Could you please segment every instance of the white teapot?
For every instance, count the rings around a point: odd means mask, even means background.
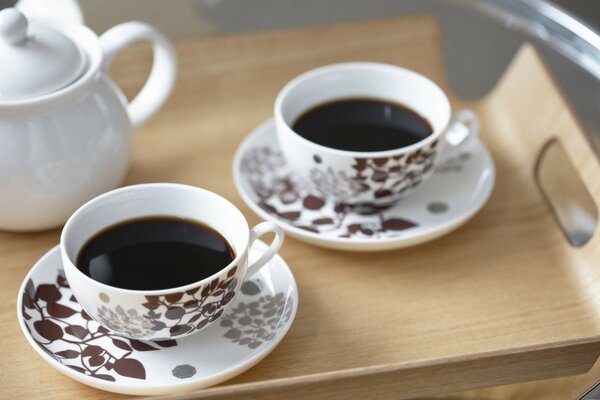
[[[10,8],[0,11],[0,229],[18,231],[41,230],[61,225],[76,208],[95,196],[118,186],[126,174],[130,160],[132,131],[150,118],[163,104],[172,89],[176,75],[176,59],[172,45],[160,32],[141,22],[128,22],[112,28],[99,38],[85,26],[49,20],[28,20],[19,11]],[[154,60],[149,78],[136,98],[130,104],[106,72],[114,56],[126,46],[138,41],[149,41],[153,46]]]

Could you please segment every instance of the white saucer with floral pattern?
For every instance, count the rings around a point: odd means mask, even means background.
[[[314,191],[294,173],[289,168],[281,153],[277,140],[274,121],[270,119],[258,127],[241,143],[234,158],[233,171],[235,185],[246,204],[262,218],[277,222],[290,236],[316,245],[343,250],[360,251],[373,251],[393,249],[411,246],[432,240],[450,232],[466,222],[482,208],[492,192],[495,180],[495,167],[489,152],[479,139],[475,139],[459,153],[443,161],[436,169],[432,176],[413,193],[390,206],[351,206],[337,203]],[[381,164],[362,166],[378,176],[386,174],[386,168],[393,172],[392,160],[381,160]]]
[[[17,312],[21,328],[32,347],[50,364],[64,374],[87,385],[112,392],[139,395],[151,395],[186,392],[217,384],[238,375],[255,365],[270,353],[285,336],[294,319],[298,304],[297,286],[290,269],[282,258],[276,255],[270,263],[244,284],[231,306],[216,323],[193,335],[180,339],[152,342],[127,339],[113,333],[89,318],[75,299],[63,273],[59,246],[52,249],[35,264],[23,282],[17,300]],[[116,309],[115,318],[129,321],[140,317],[135,312]],[[263,253],[267,246],[258,240],[250,251],[250,259]]]

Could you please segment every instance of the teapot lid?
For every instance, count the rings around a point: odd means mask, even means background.
[[[28,20],[22,13],[12,7],[0,11],[0,59],[2,63],[0,70],[0,102],[28,98],[51,93],[69,85],[82,75],[86,65],[86,58],[84,52],[65,34],[57,30],[46,27],[43,24]]]

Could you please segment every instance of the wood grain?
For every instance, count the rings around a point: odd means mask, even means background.
[[[588,371],[600,353],[598,241],[598,234],[582,249],[573,249],[563,237],[533,180],[533,167],[542,145],[553,136],[560,139],[596,200],[600,199],[600,182],[594,181],[600,169],[566,105],[533,49],[525,48],[489,99],[473,105],[484,121],[483,139],[489,146],[497,166],[498,182],[489,202],[473,220],[450,236],[413,248],[374,254],[352,254],[318,248],[288,238],[281,253],[293,270],[299,285],[300,305],[295,324],[279,347],[256,367],[227,383],[190,395],[195,398],[303,398],[308,397],[402,399],[471,388],[562,376]],[[230,174],[233,154],[246,133],[272,114],[272,104],[278,90],[292,77],[312,67],[341,61],[366,60],[398,64],[418,71],[445,87],[440,39],[435,20],[426,16],[181,42],[177,46],[180,63],[178,85],[164,110],[135,135],[132,165],[125,183],[169,181],[197,185],[224,195],[238,205],[252,224],[259,221],[237,195]],[[18,286],[34,261],[58,241],[59,230],[33,234],[0,233],[0,262],[5,273],[0,288],[0,319],[4,328],[0,335],[0,381],[7,398],[120,398],[71,381],[45,364],[29,346],[19,330],[14,310]],[[141,83],[149,62],[147,49],[136,48],[121,56],[112,72],[130,96]],[[453,98],[454,106],[465,105]]]

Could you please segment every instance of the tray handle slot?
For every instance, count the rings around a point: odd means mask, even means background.
[[[575,114],[571,108],[537,50],[530,44],[524,44],[519,51],[489,98],[487,109],[493,109],[496,114],[489,113],[488,116],[501,119],[501,123],[506,124],[514,131],[527,133],[515,138],[515,143],[522,143],[530,161],[532,178],[543,196],[550,198],[540,186],[537,173],[543,173],[545,153],[550,150],[549,165],[553,164],[554,152],[563,162],[567,180],[578,180],[585,189],[580,192],[587,192],[597,211],[600,207],[600,163],[592,148],[591,141],[576,119]],[[576,240],[584,258],[590,260],[600,259],[600,232],[597,228],[590,238]],[[555,214],[558,224],[564,232],[563,224],[556,210],[559,205],[548,202],[550,208]],[[564,167],[559,163],[553,168],[559,170]],[[566,185],[561,189],[563,194],[567,193]],[[600,286],[600,274],[598,280]]]
[[[545,144],[541,150],[535,166],[535,179],[538,186],[557,223],[572,246],[579,247],[585,245],[593,236],[596,231],[598,222],[598,207],[573,164],[567,155],[564,148],[557,139],[552,139]]]
[[[553,171],[549,180],[558,180],[562,186],[556,189],[564,197],[572,202],[577,203],[582,210],[586,210],[597,223],[600,204],[600,163],[585,132],[577,121],[569,105],[559,93],[558,87],[554,86],[556,97],[553,106],[545,110],[542,116],[549,122],[538,133],[537,139],[536,166],[534,179],[539,183],[537,173],[542,173],[544,158],[550,156],[549,160],[558,156],[558,162],[553,166],[554,162],[549,161],[547,166]],[[600,248],[600,234],[596,228],[592,233],[588,226],[587,241],[585,237],[577,239],[578,245],[568,240],[575,246],[588,249],[595,255],[587,254],[595,258],[599,256],[595,254]],[[557,220],[559,226],[565,231],[566,219],[561,220],[558,209],[559,201],[555,198],[555,205],[549,205]],[[548,194],[542,190],[544,197]],[[548,156],[542,156],[549,151]],[[550,78],[548,82],[554,83]]]

